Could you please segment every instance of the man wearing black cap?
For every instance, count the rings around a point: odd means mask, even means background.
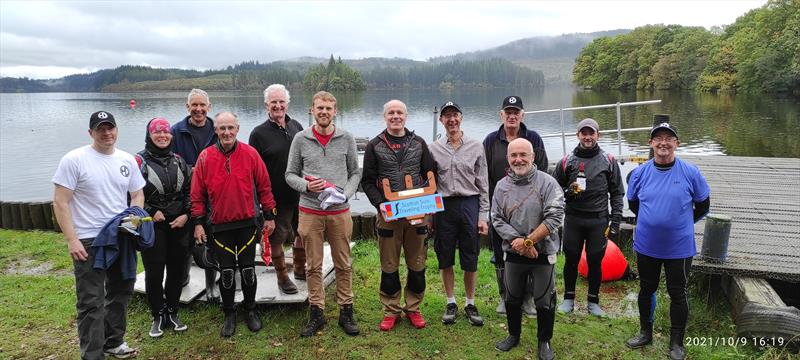
[[[90,246],[107,222],[128,208],[128,197],[130,193],[130,206],[143,207],[145,182],[133,156],[115,147],[118,132],[113,115],[103,110],[91,114],[88,131],[94,143],[70,151],[62,158],[52,180],[55,185],[54,200],[55,214],[67,241],[70,255],[73,260],[77,300],[77,321],[81,359],[103,359],[104,355],[125,358],[135,355],[136,350],[129,347],[125,341],[127,306],[133,291],[135,280],[123,280],[120,261],[116,261],[108,270],[94,269],[95,249]]]
[[[479,234],[487,235],[488,229],[488,215],[489,211],[487,169],[485,153],[479,141],[464,136],[460,126],[462,121],[462,113],[458,105],[452,102],[448,102],[441,106],[440,121],[446,131],[446,136],[433,143],[430,150],[438,169],[438,191],[443,197],[445,211],[434,216],[435,232],[435,247],[447,299],[446,311],[441,321],[445,324],[454,324],[456,319],[457,307],[454,295],[454,273],[453,269],[456,248],[458,248],[460,265],[464,273],[464,283],[466,296],[465,313],[467,319],[473,326],[483,326],[483,320],[479,314],[474,302],[474,297],[477,279],[477,267],[480,242]]]
[[[564,301],[558,309],[563,313],[572,313],[575,302],[575,289],[578,263],[585,245],[587,264],[589,286],[587,298],[587,311],[594,316],[602,317],[606,315],[599,305],[599,290],[602,277],[601,266],[607,245],[605,230],[609,227],[609,239],[616,240],[622,215],[624,190],[619,167],[612,155],[602,150],[597,143],[600,136],[599,126],[595,120],[588,118],[578,123],[577,136],[579,143],[571,153],[566,155],[556,167],[554,177],[564,191],[566,201],[563,237],[563,247],[566,258],[564,266],[564,276],[565,290]],[[609,198],[611,205],[611,213],[609,226]]]
[[[485,152],[488,165],[489,195],[490,203],[493,196],[495,187],[498,181],[505,177],[509,170],[509,167],[506,156],[509,142],[520,137],[526,139],[533,145],[536,169],[547,172],[548,166],[548,160],[543,141],[539,134],[535,131],[526,127],[523,122],[524,116],[524,109],[522,99],[518,96],[511,95],[504,99],[499,113],[503,123],[498,130],[487,135],[483,142]],[[494,252],[493,261],[495,265],[498,287],[501,297],[496,310],[499,314],[505,313],[505,306],[502,298],[503,292],[504,262],[502,246],[502,241],[490,223],[489,235]],[[524,300],[523,310],[527,316],[535,316],[536,310],[529,293]]]
[[[671,321],[669,355],[670,359],[683,359],[687,356],[683,343],[688,315],[687,286],[692,260],[696,252],[694,233],[694,224],[707,214],[710,204],[710,189],[705,179],[696,166],[682,161],[674,154],[679,143],[677,129],[669,123],[667,115],[655,115],[664,120],[652,128],[649,143],[654,153],[654,158],[633,170],[628,185],[627,196],[630,208],[637,216],[637,224],[634,235],[634,246],[640,278],[640,290],[638,296],[641,333],[626,341],[626,345],[631,348],[638,348],[651,344],[652,336],[655,292],[659,284],[662,265],[666,276],[666,285],[670,300],[670,317]]]

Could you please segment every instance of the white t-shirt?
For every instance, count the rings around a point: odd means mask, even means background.
[[[133,156],[124,151],[117,149],[110,155],[103,154],[95,150],[90,144],[73,150],[66,154],[61,160],[52,181],[73,191],[73,198],[69,205],[75,229],[79,239],[91,238],[96,236],[105,223],[118,214],[128,208],[128,193],[137,191],[143,188],[146,184]]]

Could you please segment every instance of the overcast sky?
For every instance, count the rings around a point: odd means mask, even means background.
[[[628,28],[657,23],[709,27],[729,24],[749,10],[762,6],[767,0],[711,1],[514,1],[510,2],[486,1],[327,1],[323,2],[275,1],[86,1],[32,1],[0,0],[0,76],[52,78],[127,64],[200,69],[215,69],[249,60],[258,60],[262,63],[302,56],[328,57],[332,53],[345,59],[369,57],[399,57],[423,60],[431,57],[490,48],[521,38]]]

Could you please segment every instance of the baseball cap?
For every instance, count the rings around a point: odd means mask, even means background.
[[[512,107],[517,109],[522,110],[524,109],[522,100],[520,97],[512,95],[507,97],[503,100],[502,107],[503,110],[507,108]]]
[[[655,125],[651,131],[650,135],[650,139],[652,139],[656,133],[660,130],[667,130],[673,133],[673,134],[677,139],[678,137],[677,130],[674,126],[667,122],[662,122],[662,123]]]
[[[577,127],[577,131],[580,132],[583,128],[588,127],[592,129],[596,132],[599,132],[599,127],[598,123],[594,120],[590,118],[586,118],[579,122],[578,126]]]
[[[114,117],[111,113],[104,111],[97,111],[90,116],[89,128],[94,130],[100,125],[104,123],[108,123],[116,127],[116,123]]]
[[[441,109],[440,114],[443,114],[446,109],[449,108],[453,108],[460,113],[463,113],[458,105],[458,104],[455,103],[451,101],[448,101],[441,106]]]

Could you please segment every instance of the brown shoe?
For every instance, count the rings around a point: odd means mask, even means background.
[[[306,254],[304,248],[293,248],[293,268],[294,278],[297,280],[306,280],[306,271],[305,267],[306,263]]]
[[[295,294],[299,291],[296,286],[290,279],[288,275],[288,272],[284,257],[273,257],[272,259],[273,265],[275,269],[277,277],[277,282],[278,286],[283,293],[288,294]]]

